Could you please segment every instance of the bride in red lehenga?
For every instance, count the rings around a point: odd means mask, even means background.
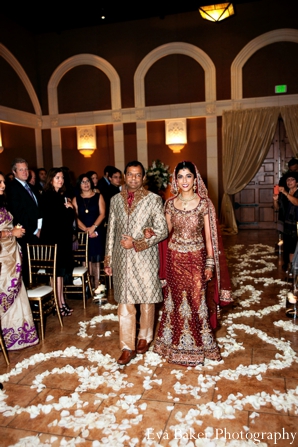
[[[214,207],[208,196],[206,187],[196,167],[193,163],[186,161],[178,164],[174,170],[172,182],[172,192],[176,195],[166,202],[165,210],[170,236],[167,253],[166,276],[167,282],[163,312],[154,348],[155,352],[165,357],[169,363],[180,364],[186,366],[195,366],[204,363],[205,358],[220,361],[221,357],[210,323],[206,299],[206,286],[216,272],[217,284],[220,284],[218,243],[216,219]],[[216,285],[215,289],[217,297],[221,296],[220,286]],[[224,293],[224,301],[232,301],[231,297]]]

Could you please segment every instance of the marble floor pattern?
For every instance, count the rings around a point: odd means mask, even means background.
[[[61,330],[57,316],[50,316],[47,320],[45,340],[37,346],[9,353],[10,363],[8,368],[0,353],[0,380],[5,387],[0,393],[0,446],[79,446],[86,447],[109,446],[205,446],[298,446],[298,324],[285,316],[285,299],[292,285],[285,283],[285,275],[281,269],[282,260],[275,248],[277,231],[255,231],[241,230],[238,235],[223,237],[235,295],[235,303],[224,310],[216,334],[224,360],[219,363],[207,362],[203,367],[189,368],[168,364],[151,351],[142,356],[138,355],[128,366],[120,367],[116,362],[119,355],[118,338],[118,325],[112,291],[108,294],[108,306],[100,307],[89,300],[85,312],[81,300],[68,300],[74,309],[73,315],[64,319],[64,326]]]

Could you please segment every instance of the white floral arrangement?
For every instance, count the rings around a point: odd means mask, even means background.
[[[170,183],[170,181],[172,174],[170,173],[169,166],[165,164],[158,159],[153,161],[151,166],[148,169],[146,173],[147,178],[147,182],[150,186],[151,185],[153,184],[158,191],[163,190],[165,190]]]

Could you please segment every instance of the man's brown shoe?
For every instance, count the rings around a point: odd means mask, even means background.
[[[148,351],[149,347],[149,345],[145,339],[141,339],[138,341],[137,350],[136,349],[137,354],[143,354]]]
[[[123,350],[121,355],[119,359],[118,358],[117,363],[121,365],[125,365],[129,363],[132,359],[136,357],[136,351],[134,350],[130,350],[124,349],[126,350]]]

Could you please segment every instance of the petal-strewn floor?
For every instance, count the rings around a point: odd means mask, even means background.
[[[116,307],[111,292],[108,305],[102,308],[89,300],[85,312],[80,300],[70,300],[74,310],[73,317],[64,318],[64,328],[60,328],[57,317],[50,316],[47,321],[45,341],[34,347],[9,354],[11,364],[8,368],[0,354],[0,380],[5,388],[0,394],[0,446],[109,446],[205,446],[298,446],[298,324],[285,316],[285,299],[290,286],[284,281],[285,276],[281,269],[281,259],[275,251],[276,231],[241,231],[238,235],[224,238],[236,301],[235,305],[223,310],[221,322],[216,334],[223,357],[221,364],[207,362],[204,367],[186,368],[168,364],[150,350],[145,356],[138,355],[127,367],[120,367],[116,362],[119,355]]]

